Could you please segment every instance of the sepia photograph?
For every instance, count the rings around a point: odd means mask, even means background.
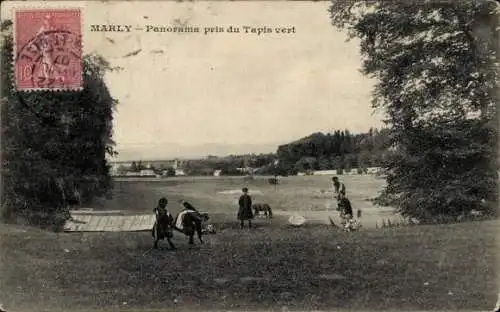
[[[499,173],[498,130],[500,36],[500,4],[493,0],[475,0],[181,1],[53,1],[2,1],[1,6],[1,54],[0,289],[0,312],[113,311],[500,311],[498,220]]]

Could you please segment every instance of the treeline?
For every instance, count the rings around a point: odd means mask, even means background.
[[[250,173],[257,175],[294,175],[298,173],[316,170],[348,169],[357,168],[364,171],[367,167],[379,167],[389,154],[388,147],[389,136],[387,130],[371,128],[367,133],[352,134],[347,130],[338,130],[332,133],[316,133],[285,145],[279,146],[276,153],[237,155],[232,155],[223,157],[209,156],[204,159],[185,161],[182,168],[187,175],[205,176],[212,175],[215,171],[220,170],[220,175],[246,175]]]
[[[204,159],[194,160],[189,160],[185,162],[182,168],[187,175],[212,175],[215,171],[220,170],[220,175],[232,176],[236,175],[245,175],[249,173],[246,169],[251,168],[263,168],[267,166],[276,159],[276,155],[273,153],[268,153],[266,154],[229,155],[224,157],[210,156]],[[255,174],[259,174],[258,170]]]
[[[386,129],[377,130],[371,127],[367,133],[353,134],[346,130],[342,131],[338,130],[332,133],[316,133],[285,145],[279,146],[277,153],[279,161],[279,171],[291,174],[316,170],[350,169],[355,168],[362,170],[368,167],[376,167],[381,166],[383,161],[388,157],[389,133]]]

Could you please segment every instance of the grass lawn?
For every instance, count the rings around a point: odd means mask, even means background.
[[[155,179],[149,181],[144,179],[132,181],[130,179],[115,181],[114,192],[114,199],[100,201],[92,208],[110,210],[120,210],[151,213],[160,197],[165,196],[169,199],[168,209],[175,213],[180,209],[179,201],[183,199],[188,201],[201,210],[212,214],[224,215],[227,221],[236,219],[237,201],[241,193],[241,188],[245,186],[250,189],[250,194],[254,202],[268,203],[277,214],[282,213],[299,212],[312,219],[320,217],[326,222],[327,218],[323,213],[328,210],[336,217],[338,212],[333,212],[335,208],[331,193],[327,192],[331,185],[331,176],[291,176],[280,179],[280,184],[276,186],[268,184],[266,177],[257,177],[252,181],[244,181],[242,177],[179,177],[161,180]],[[354,176],[341,177],[347,188],[347,193],[354,209],[361,209],[363,213],[363,227],[375,227],[375,223],[381,224],[381,219],[400,219],[389,209],[375,206],[368,200],[375,197],[384,186],[385,181],[372,175]]]
[[[207,236],[205,245],[188,246],[186,237],[175,236],[179,251],[170,251],[163,243],[160,250],[150,251],[151,239],[148,233],[85,233],[59,234],[8,227],[3,227],[0,238],[2,253],[0,301],[11,311],[89,311],[93,309],[119,310],[160,309],[166,311],[185,309],[265,309],[287,307],[291,309],[329,309],[334,308],[378,310],[491,310],[497,299],[497,283],[494,253],[498,222],[488,221],[436,227],[426,226],[365,231],[356,233],[340,232],[318,225],[301,228],[289,228],[283,224],[263,225],[251,230],[241,230],[227,224],[215,235]]]
[[[204,211],[210,211],[219,230],[217,234],[206,236],[206,245],[188,246],[186,237],[176,234],[174,241],[180,250],[170,251],[164,241],[160,250],[151,250],[152,239],[149,233],[51,233],[29,228],[0,225],[0,301],[8,311],[139,311],[145,309],[151,311],[280,309],[285,306],[292,310],[335,309],[340,310],[492,310],[498,295],[495,254],[498,221],[487,221],[441,226],[419,226],[378,230],[367,227],[357,233],[345,233],[326,226],[312,224],[299,228],[288,228],[284,217],[279,216],[270,222],[259,220],[255,229],[239,229],[234,219],[236,213],[234,202],[239,194],[220,194],[219,191],[238,190],[243,186],[241,179],[193,179],[185,178],[158,182],[117,182],[114,199],[100,202],[100,209],[150,212],[160,196],[166,195],[171,201],[170,208],[175,212],[178,208],[178,199],[187,199]],[[329,177],[289,177],[275,188],[262,179],[247,183],[256,200],[270,202],[276,210],[314,210],[326,205],[329,196],[317,191],[328,187]],[[382,183],[374,178],[344,177],[353,204],[376,216],[379,212],[366,199],[375,196]]]

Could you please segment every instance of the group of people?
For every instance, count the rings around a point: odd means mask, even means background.
[[[347,232],[358,229],[360,226],[359,220],[355,220],[353,213],[353,209],[350,201],[346,195],[346,187],[336,176],[332,178],[333,190],[337,204],[337,209],[340,213],[341,220],[341,224]],[[244,228],[244,222],[247,221],[250,229],[252,225],[253,214],[252,209],[252,200],[248,193],[248,188],[241,189],[243,193],[240,197],[238,202],[239,206],[238,215],[238,219],[240,222],[240,227]],[[362,211],[358,210],[357,217],[359,219]]]
[[[355,220],[354,218],[352,206],[349,200],[346,195],[346,188],[344,183],[340,182],[337,176],[332,178],[333,190],[337,204],[337,209],[340,213],[341,220],[341,224],[346,231],[350,231],[355,230],[360,227],[359,221]],[[358,212],[357,217],[360,218],[361,211],[359,209]]]
[[[189,244],[194,244],[194,235],[197,234],[200,243],[204,243],[202,237],[203,233],[202,222],[207,221],[209,218],[208,214],[199,212],[196,208],[186,201],[182,201],[182,208],[175,218],[172,215],[167,209],[168,200],[163,196],[159,201],[157,207],[153,208],[156,215],[156,221],[152,231],[152,235],[154,238],[154,248],[158,248],[158,244],[159,240],[166,239],[172,249],[177,249],[171,240],[174,230],[175,230],[189,237]]]
[[[194,235],[197,233],[200,243],[203,243],[202,236],[203,234],[202,223],[209,219],[208,214],[199,212],[195,207],[186,201],[182,201],[182,209],[175,218],[170,213],[167,209],[168,199],[162,196],[154,210],[157,219],[151,234],[155,237],[154,246],[157,249],[159,240],[166,239],[172,249],[177,249],[171,240],[174,230],[180,232],[189,237],[189,244],[194,244]],[[353,210],[350,202],[346,195],[346,188],[344,184],[339,181],[338,177],[332,177],[333,189],[337,203],[337,210],[340,211],[341,223],[345,230],[353,230],[359,225],[353,216]],[[246,220],[248,223],[248,227],[252,228],[252,220],[254,216],[252,209],[252,199],[248,192],[248,188],[244,187],[242,190],[243,194],[239,197],[238,204],[239,207],[237,217],[240,222],[240,227],[243,228]],[[358,219],[360,216],[360,211],[358,210]]]
[[[182,208],[175,218],[167,209],[168,201],[166,197],[162,197],[154,209],[156,220],[152,230],[152,235],[154,238],[154,248],[158,248],[158,244],[159,240],[166,239],[169,245],[172,249],[177,249],[172,241],[174,231],[178,231],[189,237],[189,244],[194,244],[194,235],[197,234],[200,243],[204,243],[202,238],[204,230],[201,224],[209,219],[208,214],[199,212],[193,205],[186,201],[182,201]],[[242,188],[243,193],[239,199],[239,208],[237,216],[242,229],[244,226],[246,220],[250,229],[252,226],[252,220],[254,216],[252,209],[252,200],[248,192],[248,188]],[[207,231],[210,231],[210,226],[208,226]]]

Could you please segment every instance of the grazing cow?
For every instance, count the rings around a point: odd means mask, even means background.
[[[264,212],[265,217],[270,218],[272,218],[273,214],[272,215],[272,210],[269,204],[253,204],[252,207],[254,211],[254,215],[257,216],[258,216],[261,211]]]
[[[180,232],[189,237],[189,244],[194,244],[194,234],[196,233],[200,242],[200,243],[204,243],[202,239],[203,232],[202,223],[210,219],[207,213],[201,213],[195,208],[187,202],[183,202],[184,209],[178,213],[175,219],[174,225],[174,229]]]

